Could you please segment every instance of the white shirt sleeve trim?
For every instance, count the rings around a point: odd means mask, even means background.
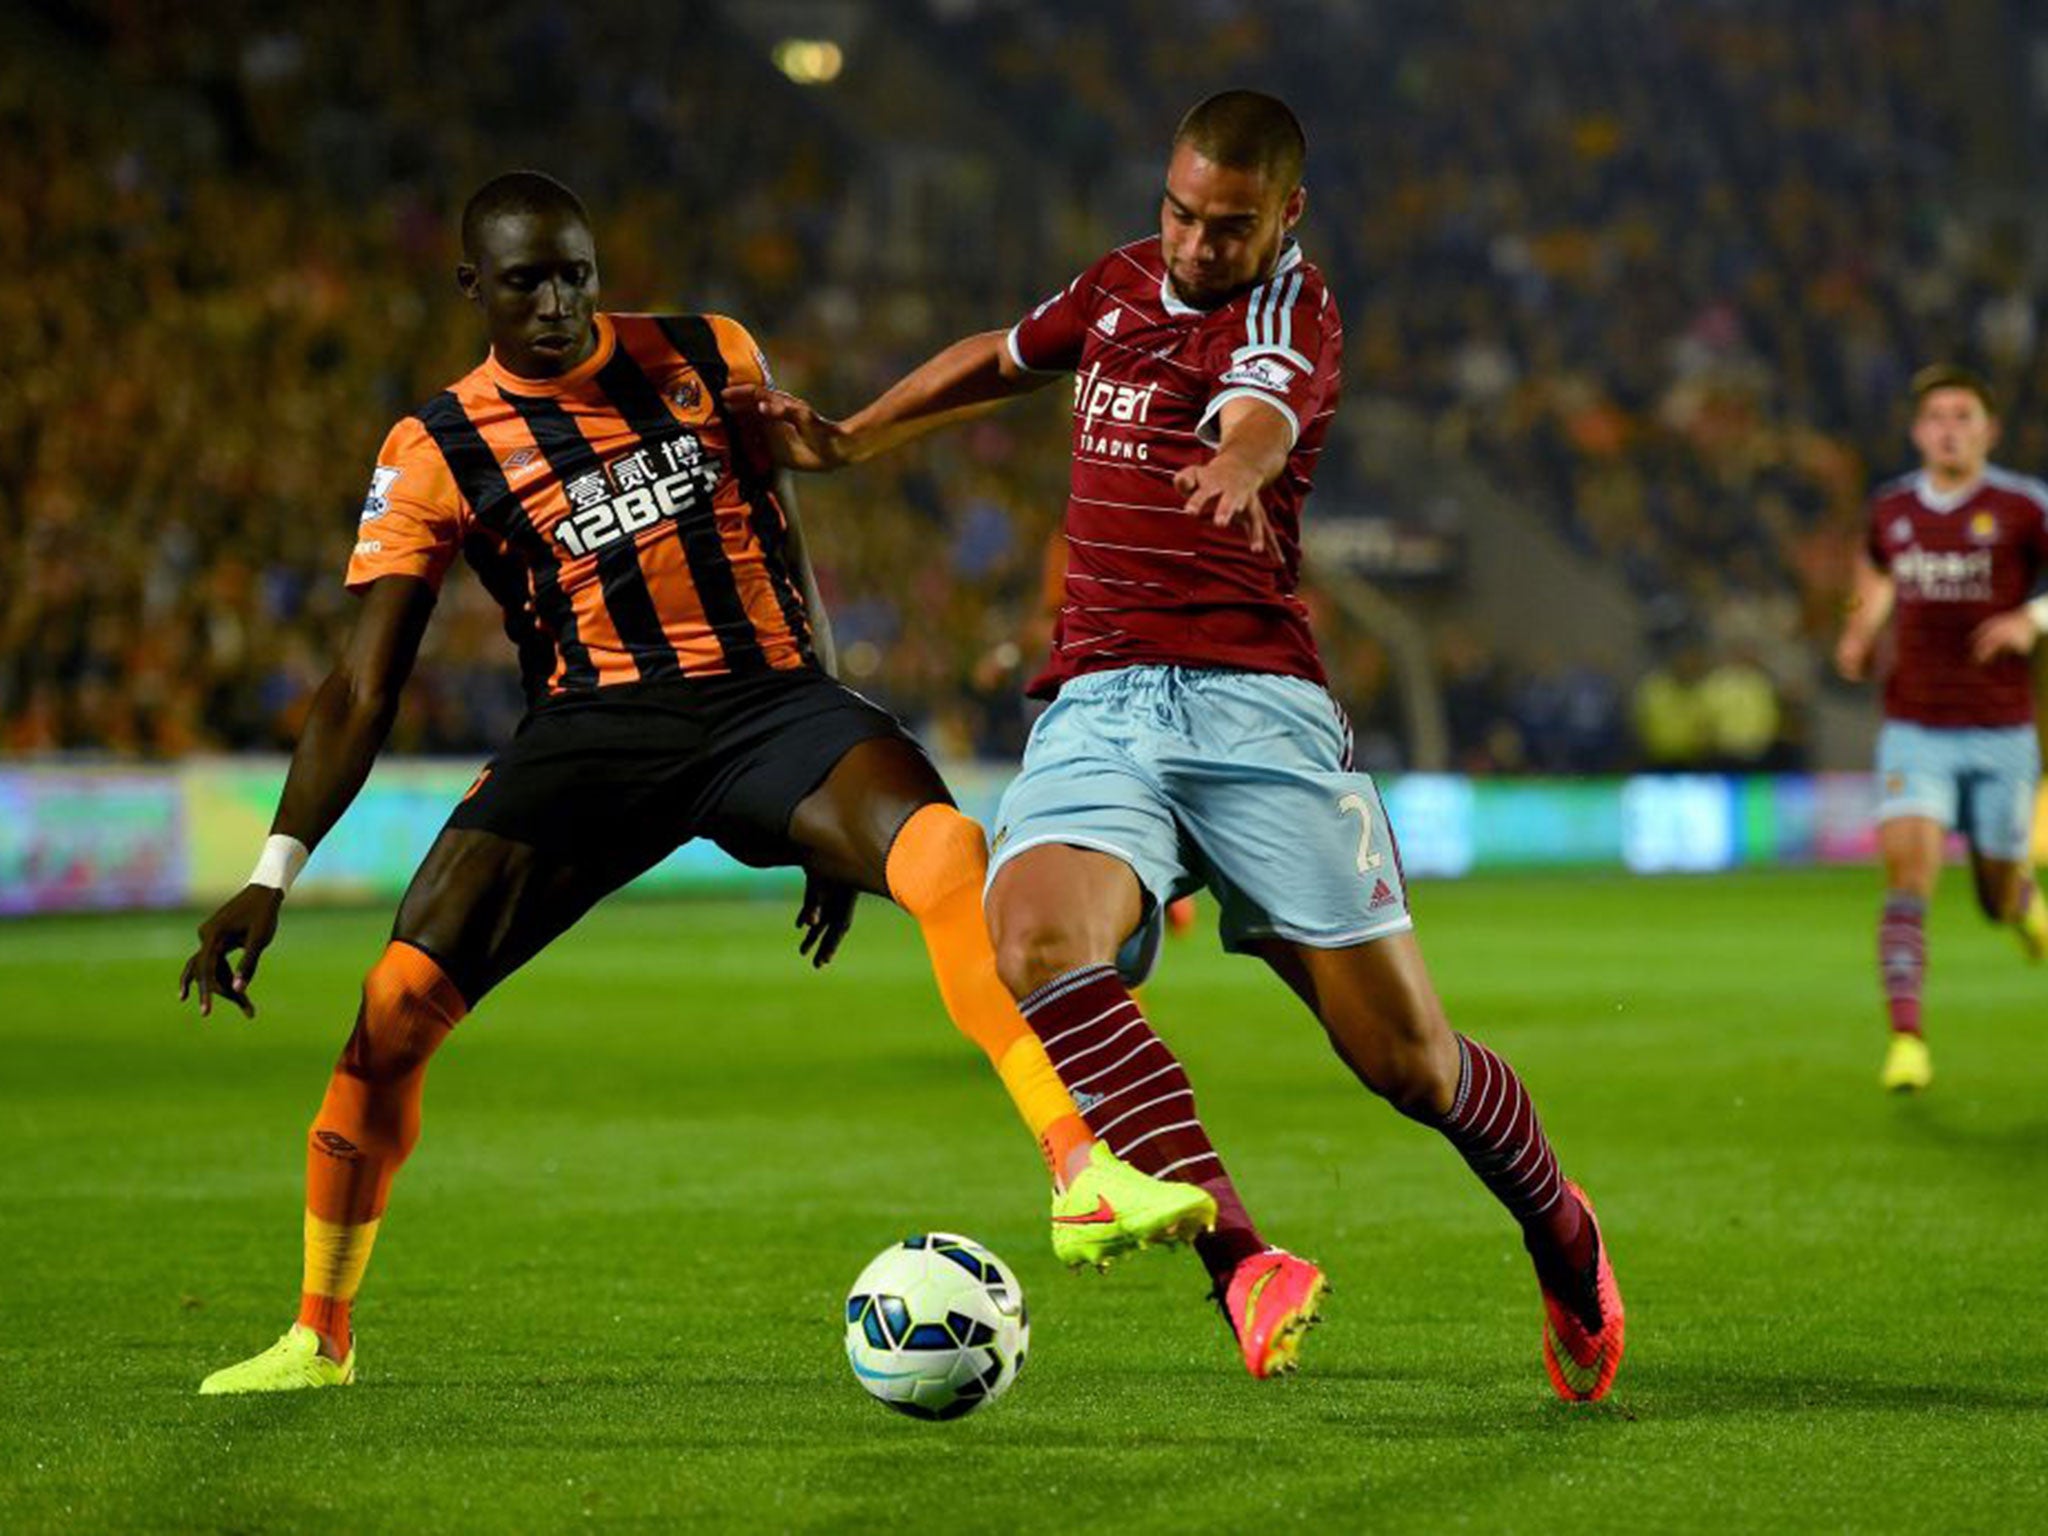
[[[1036,367],[1025,360],[1021,352],[1018,339],[1018,333],[1023,322],[1019,322],[1006,334],[1005,343],[1009,356],[1018,368],[1026,372],[1040,374],[1055,374],[1070,371],[1065,369],[1048,369]]]
[[[1222,434],[1220,418],[1221,408],[1231,400],[1242,397],[1256,400],[1271,407],[1285,418],[1291,431],[1290,448],[1299,439],[1301,428],[1296,412],[1283,400],[1262,390],[1241,386],[1225,390],[1211,399],[1195,431],[1196,439],[1212,449],[1220,445]]]
[[[1024,360],[1020,352],[1017,335],[1019,326],[1013,326],[1006,334],[1005,343],[1009,356],[1018,368],[1029,371],[1029,366]]]

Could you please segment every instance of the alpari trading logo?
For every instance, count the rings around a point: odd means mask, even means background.
[[[635,535],[663,519],[676,519],[693,510],[709,507],[721,474],[720,466],[693,435],[687,433],[613,460],[565,483],[562,489],[573,510],[550,529],[552,536],[573,557],[583,557]]]
[[[1959,602],[1989,602],[1992,597],[1994,554],[1990,549],[1980,549],[1967,552],[1922,550],[1916,547],[1905,550],[1893,559],[1891,573],[1896,581],[1924,601]]]
[[[1142,426],[1149,423],[1149,414],[1158,386],[1157,382],[1140,386],[1102,378],[1099,361],[1076,377],[1074,410],[1079,422],[1081,451],[1103,457],[1144,461],[1149,459],[1149,444],[1120,435],[1106,435],[1099,429],[1104,426]]]

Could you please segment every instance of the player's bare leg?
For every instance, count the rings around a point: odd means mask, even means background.
[[[1878,929],[1878,956],[1891,1036],[1880,1081],[1887,1090],[1906,1093],[1926,1088],[1931,1082],[1931,1060],[1923,1032],[1922,1001],[1926,963],[1925,917],[1939,878],[1946,832],[1941,822],[1931,817],[1897,815],[1880,823],[1879,840],[1887,889]]]
[[[1215,1198],[1218,1215],[1215,1230],[1195,1241],[1252,1374],[1262,1377],[1291,1366],[1301,1332],[1312,1319],[1324,1286],[1319,1269],[1264,1244],[1200,1120],[1191,1085],[1177,1059],[1152,1028],[1113,964],[1119,949],[1144,916],[1144,897],[1135,875],[1121,859],[1092,850],[1050,843],[1021,853],[998,871],[988,896],[999,970],[1095,1132],[1133,1165],[1155,1176],[1195,1180]]]
[[[1569,1400],[1593,1400],[1605,1395],[1620,1364],[1626,1316],[1590,1205],[1564,1178],[1525,1088],[1504,1059],[1450,1028],[1412,931],[1353,946],[1324,949],[1270,939],[1258,951],[1320,1019],[1336,1051],[1363,1083],[1406,1115],[1440,1131],[1519,1224],[1536,1269],[1545,1305],[1544,1360],[1554,1388]]]
[[[1972,865],[1975,893],[1981,911],[1988,919],[2012,929],[2029,961],[2039,962],[2048,954],[2048,906],[2044,904],[2031,867],[2025,861],[1994,859],[1972,849]]]
[[[876,738],[853,747],[793,813],[788,831],[814,880],[890,896],[919,922],[944,1005],[957,1026],[984,1051],[1041,1147],[1055,1188],[1053,1239],[1056,1253],[1068,1264],[1099,1264],[1134,1248],[1193,1237],[1214,1225],[1217,1210],[1207,1192],[1185,1181],[1169,1182],[1144,1175],[1115,1159],[1086,1124],[998,973],[982,905],[988,851],[981,827],[955,809],[942,781],[922,752],[896,738]]]

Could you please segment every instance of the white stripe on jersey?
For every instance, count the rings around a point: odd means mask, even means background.
[[[1083,538],[1067,532],[1068,542],[1094,548],[1109,549],[1132,553],[1165,555],[1191,559],[1196,552],[1190,549],[1171,549],[1131,545]],[[1165,506],[1154,510],[1175,510]]]
[[[1135,470],[1162,476],[1170,482],[1174,477],[1175,471],[1148,463],[1126,460],[1119,460],[1074,453],[1071,462],[1094,465],[1105,468]]]
[[[1298,298],[1304,275],[1297,271],[1285,276],[1277,276],[1255,290],[1247,306],[1246,328],[1248,349],[1277,348],[1291,350],[1291,308]]]
[[[1100,577],[1082,573],[1069,573],[1068,582],[1070,587],[1084,583],[1092,585],[1149,589],[1170,593],[1175,589],[1168,583],[1138,579]]]
[[[1124,509],[1181,512],[1179,507],[1161,503],[1135,503],[1072,495],[1070,501],[1100,506]]]

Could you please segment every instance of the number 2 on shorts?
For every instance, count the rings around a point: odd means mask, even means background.
[[[1356,860],[1357,871],[1362,876],[1381,866],[1384,856],[1371,850],[1372,818],[1370,806],[1361,794],[1351,793],[1342,797],[1337,804],[1339,817],[1355,813],[1360,819],[1359,839]]]

